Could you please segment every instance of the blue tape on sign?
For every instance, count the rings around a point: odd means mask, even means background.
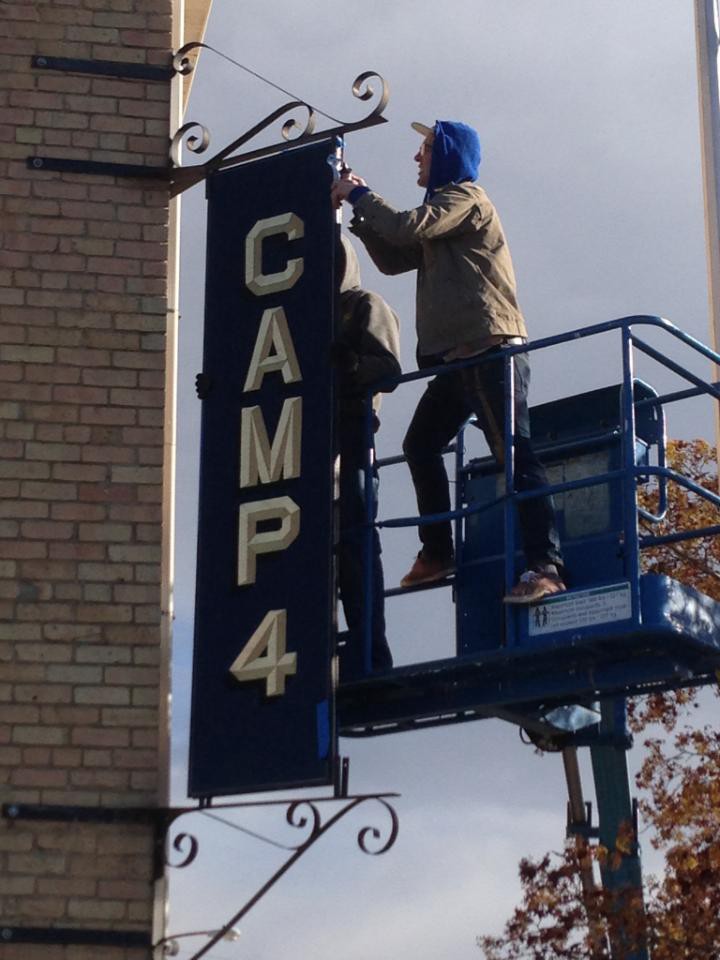
[[[326,699],[316,705],[317,733],[318,758],[323,759],[328,756],[330,745],[330,730],[329,703]]]

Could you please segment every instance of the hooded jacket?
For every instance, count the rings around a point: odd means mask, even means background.
[[[401,372],[398,317],[381,296],[360,287],[360,269],[356,253],[348,239],[342,235],[337,255],[337,272],[340,282],[340,320],[336,344],[357,360],[349,369],[342,369],[339,380],[341,416],[364,415],[363,400],[368,388],[384,379],[399,376]],[[377,409],[379,405],[379,396],[372,405]]]
[[[361,239],[378,269],[387,275],[417,270],[416,324],[419,355],[430,356],[448,353],[468,344],[478,344],[495,337],[528,336],[517,300],[515,277],[511,257],[498,214],[484,190],[474,181],[481,155],[476,133],[465,125],[442,120],[436,123],[429,182],[425,202],[413,210],[400,212],[371,190],[354,199],[355,216],[349,229]]]

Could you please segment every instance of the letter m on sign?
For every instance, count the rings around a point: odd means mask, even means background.
[[[203,797],[331,783],[334,771],[335,741],[331,672],[334,613],[332,558],[333,403],[329,345],[333,337],[335,221],[329,198],[331,172],[326,160],[335,148],[329,140],[215,173],[208,182],[208,225],[203,370],[210,387],[202,402],[198,538],[189,778],[189,795]]]

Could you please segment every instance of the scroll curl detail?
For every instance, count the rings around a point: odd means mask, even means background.
[[[305,829],[310,825],[306,839],[295,847],[296,850],[312,843],[321,831],[322,825],[322,818],[320,813],[316,806],[311,802],[307,800],[301,800],[292,803],[288,808],[286,815],[286,822],[297,829]],[[309,816],[303,812],[303,808],[307,809]]]
[[[357,841],[360,848],[364,853],[374,856],[387,852],[394,844],[397,838],[399,830],[399,823],[396,811],[390,804],[381,797],[376,797],[377,802],[385,808],[390,818],[390,827],[386,839],[382,840],[384,833],[376,827],[368,826],[363,828],[358,834]],[[380,840],[380,845],[375,850],[374,845]],[[374,844],[368,843],[371,838]]]
[[[175,165],[180,165],[182,145],[183,145],[192,153],[200,154],[206,151],[210,143],[210,134],[207,128],[195,121],[190,121],[179,128],[172,139],[170,149],[170,157]]]
[[[179,74],[184,75],[190,74],[195,69],[195,63],[189,59],[188,54],[194,50],[198,50],[201,48],[207,48],[207,45],[199,41],[194,41],[185,44],[174,54],[172,62],[173,69]]]
[[[294,118],[289,119],[282,125],[282,135],[283,139],[288,141],[295,140],[308,136],[313,133],[316,122],[316,113],[310,105],[300,102],[286,105],[285,109],[301,107],[307,110],[307,117],[303,123],[299,122]]]
[[[373,117],[378,116],[382,113],[387,105],[389,98],[389,89],[387,84],[381,76],[374,71],[365,71],[358,76],[353,83],[352,88],[353,96],[363,101],[371,100],[376,94],[376,88],[369,82],[373,79],[380,81],[381,87],[379,98],[373,109],[366,119],[367,120]]]
[[[196,858],[199,848],[199,844],[196,837],[187,833],[180,833],[172,840],[172,848],[177,852],[184,855],[183,859],[176,863],[172,863],[168,853],[166,857],[166,863],[168,867],[181,869],[190,865]],[[186,848],[187,852],[183,853]]]

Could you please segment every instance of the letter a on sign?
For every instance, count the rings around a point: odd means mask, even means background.
[[[202,400],[198,536],[189,775],[189,795],[200,798],[331,784],[334,776],[336,743],[332,674],[335,598],[333,574],[333,382],[329,354],[337,296],[334,259],[339,230],[329,199],[332,174],[326,158],[336,149],[331,138],[218,172],[208,178],[208,224],[203,369],[213,387]]]

